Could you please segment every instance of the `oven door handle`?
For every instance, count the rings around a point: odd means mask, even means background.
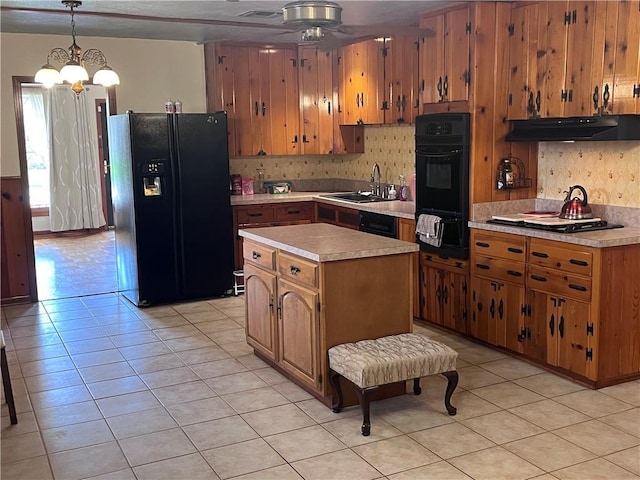
[[[443,158],[462,153],[462,150],[458,149],[454,150],[452,150],[445,152],[437,153],[421,151],[422,150],[416,150],[416,155],[425,156],[423,157],[439,158]]]

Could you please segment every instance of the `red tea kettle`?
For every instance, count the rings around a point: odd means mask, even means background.
[[[592,210],[588,203],[587,193],[583,187],[579,185],[574,186],[570,186],[564,201],[565,202],[558,218],[575,220],[584,219],[589,219],[593,218]],[[584,195],[582,200],[578,197],[571,198],[571,194],[577,189]]]

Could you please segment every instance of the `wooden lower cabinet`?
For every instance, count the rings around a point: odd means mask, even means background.
[[[456,259],[442,258],[432,253],[420,252],[420,317],[424,319],[445,327],[453,329],[464,334],[468,333],[468,304],[467,300],[468,270],[468,262]]]
[[[470,334],[477,339],[522,354],[527,358],[597,388],[640,377],[640,331],[637,327],[640,316],[640,279],[637,274],[640,269],[640,244],[601,248],[588,247],[571,243],[472,229],[471,279],[472,287],[471,295],[472,313]]]
[[[315,214],[315,222],[322,223],[326,223],[356,230],[359,228],[360,221],[359,210],[351,208],[317,202],[316,201]]]
[[[258,355],[329,406],[331,402],[332,391],[328,381],[328,349],[339,344],[409,332],[413,330],[412,299],[412,262],[411,253],[323,262],[315,262],[246,238],[243,245],[246,289],[246,328],[247,342]],[[404,384],[393,384],[385,396],[404,394]],[[381,272],[394,272],[394,281],[390,282]],[[273,251],[274,257],[269,256],[268,251]],[[346,403],[355,402],[355,397]]]
[[[318,390],[321,384],[319,337],[320,322],[318,309],[319,301],[319,295],[317,291],[308,289],[279,278],[278,285],[278,314],[279,364],[287,371],[312,388]]]

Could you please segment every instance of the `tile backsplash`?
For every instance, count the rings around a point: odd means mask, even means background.
[[[280,180],[323,179],[336,178],[369,182],[373,165],[376,161],[380,165],[382,183],[399,183],[399,175],[404,175],[407,180],[415,171],[414,144],[414,125],[377,125],[365,127],[365,154],[337,155],[273,156],[230,158],[230,173],[237,173],[244,176],[255,177],[257,168],[265,168],[265,180]]]
[[[546,142],[539,143],[538,162],[538,198],[562,200],[569,186],[581,185],[587,190],[589,203],[633,207],[640,207],[640,141],[619,141],[617,142],[578,142],[574,143]]]

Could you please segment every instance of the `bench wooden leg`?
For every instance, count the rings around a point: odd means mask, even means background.
[[[453,394],[457,386],[459,377],[457,371],[449,371],[441,374],[446,377],[448,381],[448,383],[445,395],[445,406],[448,412],[452,416],[456,414],[457,410],[456,408],[452,406],[450,401]]]
[[[421,394],[420,379],[421,378],[414,378],[413,383],[413,390],[415,395],[419,395]]]
[[[334,391],[335,395],[333,399],[332,410],[335,413],[339,413],[342,408],[342,394],[339,379],[339,374],[332,370],[330,372],[329,379]]]
[[[377,389],[377,387],[363,388],[356,388],[356,391],[359,401],[363,415],[363,424],[361,428],[361,432],[363,436],[369,436],[371,427],[370,420],[370,402],[372,392]]]

